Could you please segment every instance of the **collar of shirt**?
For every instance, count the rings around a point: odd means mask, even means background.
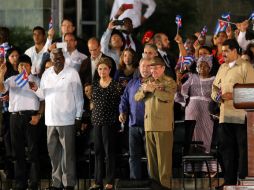
[[[162,74],[159,78],[154,81],[162,82],[164,77],[164,74]]]
[[[78,50],[76,48],[75,50],[71,52],[67,51],[66,54],[66,55],[70,56],[74,56],[78,54]]]
[[[233,61],[229,63],[228,62],[229,68],[231,68],[236,64],[236,60],[234,61]]]
[[[100,59],[102,55],[102,53],[100,53],[98,57],[94,59],[94,58],[91,57],[91,61],[94,62],[98,62]]]
[[[167,53],[165,51],[158,49],[158,52],[161,54],[162,58],[165,54],[167,57]]]
[[[136,46],[132,37],[131,34],[127,34],[123,32],[122,33],[124,37],[125,40],[127,36],[128,35],[130,42],[129,47],[131,47],[135,52],[136,50]]]
[[[66,68],[69,68],[64,66],[64,68],[57,74],[54,69],[54,66],[51,67],[46,70],[50,70],[48,71],[50,72],[54,75],[58,76],[62,76],[61,75],[63,72],[64,70],[65,72]]]

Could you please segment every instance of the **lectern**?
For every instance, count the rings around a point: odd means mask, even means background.
[[[248,157],[248,177],[254,177],[254,84],[235,84],[233,88],[233,95],[234,107],[238,109],[245,109],[247,112],[247,129]]]

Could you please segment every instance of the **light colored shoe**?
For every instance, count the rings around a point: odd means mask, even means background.
[[[106,184],[104,190],[113,190],[113,185],[111,184]]]

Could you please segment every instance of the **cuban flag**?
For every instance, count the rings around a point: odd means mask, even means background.
[[[182,27],[182,23],[181,16],[180,15],[176,15],[175,23],[177,24],[178,28],[181,28]]]
[[[228,26],[227,22],[226,22],[222,20],[218,20],[216,26],[214,33],[214,35],[217,35],[219,32],[226,31],[227,26]]]
[[[249,19],[250,20],[254,20],[254,11],[253,11],[250,16]]]
[[[221,15],[221,18],[227,21],[219,20],[217,22],[216,27],[214,33],[214,35],[217,35],[219,32],[226,31],[227,26],[228,28],[228,23],[226,22],[229,22],[231,17],[230,18],[230,13],[225,13]]]
[[[50,30],[53,26],[53,21],[51,16],[50,19],[49,24],[49,28]]]
[[[26,71],[27,70],[23,70],[16,78],[15,81],[16,85],[20,87],[21,88],[25,86],[27,84],[28,80],[28,75]]]
[[[188,70],[188,66],[189,68],[190,66],[194,61],[194,57],[192,56],[180,56],[179,59],[178,64],[180,64],[180,72],[183,73]]]
[[[230,21],[230,13],[225,13],[221,15],[222,20],[223,19],[226,19],[226,21]]]
[[[181,56],[181,63],[185,64],[186,65],[191,65],[194,61],[194,57],[192,56]]]
[[[215,97],[216,102],[220,102],[222,94],[222,92],[220,88],[219,89],[217,93],[216,98]]]
[[[0,47],[0,57],[3,58],[5,57],[5,51],[4,47]]]
[[[207,26],[204,26],[200,34],[201,34],[202,37],[206,36],[206,35],[208,31]]]
[[[6,57],[5,59],[6,52],[4,47],[0,46],[0,58],[3,58],[3,63],[6,63]]]
[[[0,46],[2,48],[4,48],[4,52],[6,55],[7,50],[9,50],[12,46],[9,45],[8,42],[4,42],[6,43],[2,43]]]

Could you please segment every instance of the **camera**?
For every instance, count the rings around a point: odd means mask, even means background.
[[[113,23],[113,25],[124,25],[124,20],[114,20]]]

